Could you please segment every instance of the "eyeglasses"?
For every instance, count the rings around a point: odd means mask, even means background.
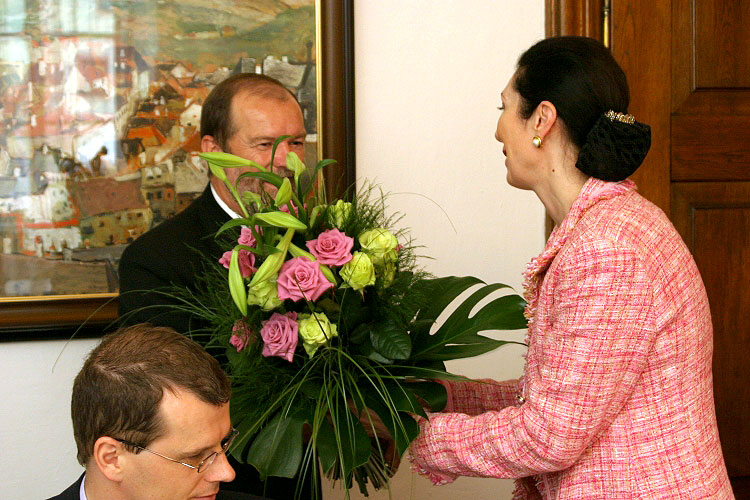
[[[148,452],[168,460],[196,470],[200,473],[206,470],[215,460],[220,453],[226,453],[239,433],[237,429],[232,428],[229,434],[223,439],[221,445],[221,451],[215,451],[202,460],[197,466],[186,463],[166,456],[142,446],[126,440],[114,438],[119,442],[131,447]]]

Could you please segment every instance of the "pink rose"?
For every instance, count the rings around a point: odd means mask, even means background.
[[[321,264],[325,265],[342,266],[352,259],[352,250],[354,242],[353,238],[347,236],[342,232],[337,229],[331,229],[323,232],[319,235],[317,239],[307,241],[306,245],[309,250],[318,260]]]
[[[293,312],[284,315],[275,312],[270,318],[262,323],[262,327],[260,333],[264,343],[262,354],[264,357],[275,356],[283,358],[290,362],[292,361],[298,340],[298,334],[297,313]]]
[[[226,251],[219,260],[219,263],[223,265],[226,269],[229,269],[231,260],[232,251]]]
[[[244,320],[237,320],[231,329],[233,333],[230,339],[230,344],[236,348],[238,352],[246,348],[251,342],[255,340],[257,334],[254,332]]]
[[[241,233],[237,241],[241,245],[245,245],[251,247],[256,247],[256,239],[251,229],[243,227],[241,230]],[[258,234],[262,234],[262,229],[260,226],[256,226],[255,229]]]
[[[291,299],[295,301],[303,298],[313,301],[317,300],[324,291],[332,287],[332,283],[328,281],[321,271],[319,263],[311,261],[303,257],[295,257],[285,262],[281,267],[277,281],[279,299]]]
[[[241,248],[238,252],[238,259],[241,275],[246,278],[248,277],[257,270],[254,266],[255,262],[255,254]],[[223,265],[227,269],[229,269],[231,260],[232,251],[226,251],[219,260],[219,263]]]
[[[294,215],[298,217],[299,215],[299,209],[293,202],[289,202],[289,204],[284,204],[280,207],[279,208],[280,211],[287,213],[291,215],[290,209],[289,209],[288,205],[291,204],[294,209],[295,213]]]

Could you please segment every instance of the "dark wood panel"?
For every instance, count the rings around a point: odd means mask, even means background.
[[[726,207],[733,208],[750,206],[750,182],[679,182],[673,184],[671,203],[673,216],[671,220],[685,242],[692,251],[695,245],[693,239],[694,232],[693,227],[693,211],[697,209]]]
[[[732,114],[739,115],[750,115],[750,89],[700,89],[683,93],[673,93],[674,104],[673,109],[674,114],[695,114],[724,115]]]
[[[717,88],[750,87],[750,44],[746,43],[748,35],[747,27],[750,23],[750,3],[742,0],[693,0],[695,44],[695,88]]]
[[[750,116],[712,115],[674,115],[672,119],[672,181],[709,181],[732,180],[750,180]]]
[[[603,13],[601,0],[546,0],[545,5],[546,10],[545,21],[546,33],[548,37],[565,35],[586,36],[597,39],[602,40]]]
[[[614,56],[627,75],[631,97],[630,111],[639,121],[649,124],[652,129],[652,146],[644,163],[632,177],[642,194],[669,214],[670,207],[669,184],[669,168],[670,154],[669,150],[670,128],[669,116],[671,97],[670,85],[671,73],[670,49],[672,40],[668,21],[671,11],[670,2],[624,2],[612,1],[611,48]]]
[[[728,471],[731,477],[750,475],[750,426],[746,425],[750,410],[750,387],[747,383],[748,362],[744,354],[750,347],[750,326],[739,312],[750,310],[750,293],[740,292],[750,280],[750,266],[742,264],[750,261],[750,198],[747,207],[743,208],[718,207],[714,208],[699,208],[694,210],[694,256],[702,273],[713,312],[714,334],[713,372],[716,409],[719,432]]]
[[[693,51],[694,41],[692,0],[672,0],[671,26],[672,30],[671,71],[671,108],[673,112],[677,109],[688,99],[695,88],[693,65]]]
[[[731,479],[732,486],[734,495],[736,500],[745,500],[750,499],[750,476],[746,477],[739,477]]]
[[[676,226],[692,251],[703,278],[711,305],[714,328],[714,350],[713,367],[716,410],[723,451],[729,474],[733,477],[750,476],[750,424],[750,385],[748,381],[747,354],[750,350],[750,325],[744,312],[750,310],[750,268],[747,264],[750,260],[750,182],[732,182],[728,183],[674,183],[673,188],[673,214]]]
[[[750,2],[739,8],[737,0],[713,0],[697,3],[693,0],[672,0],[672,112],[680,114],[750,114],[750,49],[745,32],[746,24],[742,24],[742,19],[750,20]],[[740,11],[737,17],[729,15]]]
[[[676,226],[691,247],[704,279],[711,304],[714,326],[714,378],[716,410],[723,450],[736,498],[750,500],[750,444],[750,385],[747,381],[747,358],[750,351],[750,330],[746,320],[750,314],[750,292],[746,284],[750,274],[748,263],[750,256],[750,182],[750,158],[750,134],[748,124],[750,120],[750,40],[745,32],[750,18],[750,3],[739,0],[673,0],[671,24],[673,29],[672,62],[672,89],[671,178],[675,181],[726,181],[722,182],[673,182],[672,187],[672,216]]]

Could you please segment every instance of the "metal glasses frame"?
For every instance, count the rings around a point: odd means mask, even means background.
[[[205,471],[215,460],[220,453],[226,453],[229,448],[239,433],[237,429],[232,428],[229,434],[225,439],[220,451],[215,451],[205,458],[196,466],[171,458],[127,440],[115,438],[117,441],[128,446],[151,453],[157,456],[182,465],[189,468],[194,469],[199,473]]]

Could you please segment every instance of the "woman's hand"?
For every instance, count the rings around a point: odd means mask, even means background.
[[[377,444],[373,442],[373,452],[376,456],[381,453],[383,458],[385,467],[389,477],[393,477],[399,466],[401,458],[397,451],[395,441],[377,413],[365,407],[360,413],[350,403],[350,407],[355,414],[358,414],[360,422],[363,426],[366,432],[373,440],[377,440]]]

